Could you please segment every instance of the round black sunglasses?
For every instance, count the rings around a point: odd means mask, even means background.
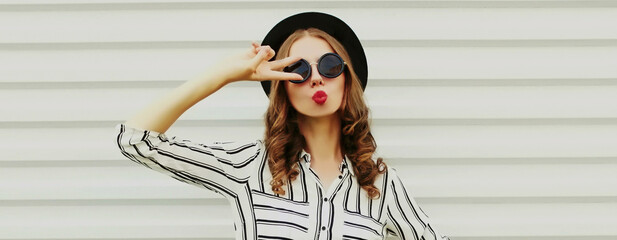
[[[330,78],[334,78],[340,75],[344,70],[346,64],[343,60],[338,54],[334,53],[326,53],[320,57],[317,63],[317,68],[320,74],[325,77]],[[290,82],[297,83],[301,83],[305,81],[310,77],[312,73],[312,69],[311,65],[304,59],[300,59],[300,60],[288,66],[283,69],[284,72],[290,72],[299,74],[304,78],[301,80],[289,80]]]

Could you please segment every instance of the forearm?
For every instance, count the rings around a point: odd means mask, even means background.
[[[215,72],[202,74],[201,76],[186,82],[154,101],[131,118],[125,122],[125,125],[146,130],[162,133],[166,132],[169,128],[184,112],[203,99],[220,89],[230,81]]]

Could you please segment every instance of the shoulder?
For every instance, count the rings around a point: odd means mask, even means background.
[[[391,166],[387,166],[386,170],[382,175],[384,176],[385,186],[385,191],[392,192],[398,192],[402,190],[401,187],[403,187],[403,182],[400,177],[399,171],[395,168]]]

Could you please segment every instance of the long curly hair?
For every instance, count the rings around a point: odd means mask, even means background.
[[[380,197],[380,192],[374,185],[375,177],[388,169],[381,157],[373,162],[372,156],[376,148],[376,143],[370,131],[369,109],[365,103],[360,81],[354,70],[347,52],[340,42],[325,32],[315,28],[299,29],[290,35],[283,43],[278,51],[276,59],[281,59],[289,56],[290,47],[298,39],[307,36],[319,37],[327,41],[337,54],[341,56],[347,64],[345,72],[345,89],[341,106],[337,113],[341,118],[341,137],[340,142],[342,151],[352,163],[357,180],[361,187],[366,190],[369,197],[375,199]],[[298,125],[298,113],[289,100],[283,81],[272,81],[268,108],[264,118],[266,127],[265,134],[265,144],[268,155],[269,168],[272,175],[271,186],[273,192],[282,195],[286,194],[283,188],[286,181],[292,182],[299,175],[298,162],[301,151],[306,145],[304,136],[300,133]]]

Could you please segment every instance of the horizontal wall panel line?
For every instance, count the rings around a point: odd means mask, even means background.
[[[149,205],[184,206],[192,205],[197,206],[228,205],[226,198],[221,197],[219,198],[204,198],[184,199],[180,198],[176,199],[101,199],[47,199],[35,200],[27,199],[5,200],[0,201],[0,207],[17,206],[21,207],[26,206],[116,206],[120,205],[124,206],[129,205],[145,206]],[[512,203],[521,204],[556,203],[617,203],[617,196],[586,196],[582,197],[578,196],[542,197],[526,197],[513,196],[509,197],[413,197],[420,204],[514,204]]]
[[[221,197],[219,198],[197,198],[187,199],[177,198],[169,199],[153,199],[149,198],[145,199],[99,199],[101,198],[93,199],[49,199],[33,200],[29,199],[5,200],[0,201],[0,207],[7,206],[104,206],[129,205],[144,206],[149,205],[186,206],[190,205],[199,206],[223,205],[223,208],[229,204],[225,198]]]
[[[519,40],[515,39],[494,40],[476,39],[422,39],[396,40],[365,40],[361,42],[364,47],[474,47],[595,47],[617,46],[617,39],[523,39]],[[223,47],[232,48],[242,48],[247,46],[252,40],[249,39],[240,41],[231,39],[228,41],[144,41],[120,42],[39,42],[31,43],[9,42],[0,42],[0,50],[3,51],[39,50],[37,51],[52,50],[81,50],[104,49],[185,49],[197,48],[199,49],[210,48],[219,48]]]
[[[545,203],[549,204],[554,203],[617,203],[617,196],[570,196],[548,197],[532,197],[510,196],[505,197],[417,197],[416,199],[419,204],[516,204],[532,204]]]
[[[109,238],[94,238],[74,237],[52,238],[25,238],[21,237],[17,239],[18,238],[4,238],[0,235],[0,240],[68,240],[72,239],[85,240],[83,239],[92,240],[128,240],[126,239],[135,240],[232,240],[236,239],[232,237],[226,238],[214,237],[210,237],[206,235],[199,237],[185,237],[163,238],[156,237],[148,238],[132,238],[134,237],[129,238],[125,237]],[[31,228],[32,229],[36,230],[37,229]],[[388,237],[387,240],[390,240]],[[397,239],[392,239],[393,240]]]
[[[147,2],[107,3],[103,2],[93,3],[77,3],[35,4],[31,3],[27,4],[6,3],[0,4],[0,11],[81,11],[104,10],[160,10],[205,9],[282,9],[305,8],[343,8],[347,9],[352,8],[576,8],[609,7],[617,7],[617,3],[613,1],[582,1],[577,1],[461,1],[356,1],[352,4],[348,1],[291,1],[283,3],[280,1],[253,1],[255,2],[242,1],[218,2],[220,1],[206,2]]]
[[[612,86],[617,85],[617,78],[587,78],[583,79],[579,78],[567,79],[562,78],[558,79],[548,78],[541,78],[533,79],[529,78],[525,79],[518,79],[514,78],[508,79],[439,79],[370,79],[367,86],[442,86],[446,87],[461,86]]]
[[[617,78],[617,47],[562,47],[540,48],[536,47],[520,48],[495,47],[491,48],[420,48],[385,47],[366,49],[370,67],[369,76],[370,80],[389,79],[570,79],[596,79]],[[239,49],[194,49],[109,50],[49,51],[27,51],[13,52],[7,51],[0,54],[3,71],[0,71],[1,81],[23,82],[68,82],[101,81],[172,80],[181,80],[198,77],[209,67],[213,67],[220,59]]]
[[[617,125],[617,118],[554,118],[534,119],[530,118],[520,119],[436,119],[432,118],[398,119],[380,119],[372,117],[372,125],[403,126],[413,125],[432,126],[494,126],[515,125],[524,126],[547,125]],[[0,121],[0,128],[14,129],[15,128],[79,128],[102,127],[108,127],[113,128],[116,124],[125,121],[120,121],[18,121]],[[263,126],[263,118],[257,119],[239,119],[203,120],[179,120],[172,126],[193,127],[212,127],[216,126],[229,127],[243,127],[252,126],[256,127]]]
[[[125,121],[126,120],[120,120],[116,121],[30,121],[8,122],[0,122],[0,128],[9,128],[7,129],[16,128],[83,128],[100,127],[113,129],[115,125]],[[245,127],[248,126],[263,126],[263,119],[251,119],[247,120],[239,119],[225,119],[223,120],[179,120],[174,123],[173,126],[193,127],[207,126],[211,127],[216,126],[228,127],[241,126]]]
[[[617,235],[607,236],[588,236],[590,235],[582,236],[571,236],[573,235],[565,236],[507,236],[459,236],[449,235],[452,239],[461,240],[492,240],[496,239],[505,240],[579,240],[583,239],[588,240],[613,240],[617,239]]]
[[[481,158],[394,158],[384,157],[386,164],[399,165],[491,165],[538,165],[553,164],[557,165],[562,164],[617,164],[617,156],[613,157],[591,157],[587,158],[583,157],[575,158],[560,157],[550,158]],[[66,167],[142,167],[126,159],[102,160],[34,160],[20,159],[16,160],[0,161],[0,168],[15,168]]]
[[[485,158],[407,158],[389,158],[385,157],[385,162],[398,165],[463,165],[467,166],[472,165],[535,165],[556,164],[554,165],[563,164],[617,164],[617,156],[613,157],[571,157],[573,158],[565,157],[557,157],[553,158],[549,157],[543,158],[532,157],[526,158],[493,158],[489,157]],[[2,162],[0,162],[1,167]]]
[[[613,86],[617,85],[617,78],[592,78],[554,79],[552,78],[524,79],[436,79],[377,79],[373,78],[368,81],[368,86],[384,87],[419,86],[442,86],[446,87],[463,86]],[[59,82],[26,82],[22,81],[8,82],[0,82],[0,89],[6,90],[13,89],[19,90],[20,89],[131,89],[133,88],[142,89],[146,86],[152,88],[172,89],[189,80],[154,80],[132,81],[95,81],[73,82],[69,81]],[[225,88],[234,87],[252,87],[258,89],[259,87],[258,83],[249,81],[233,82],[225,86]]]
[[[109,238],[91,238],[75,237],[53,238],[23,238],[21,237],[17,239],[11,238],[4,238],[0,235],[0,240],[68,240],[72,239],[85,240],[83,239],[92,240],[128,240],[126,239],[135,240],[232,240],[236,239],[232,237],[226,238],[214,237],[210,237],[206,235],[199,237],[185,237],[163,238],[156,237],[148,238],[132,238],[134,237],[129,238],[125,237]],[[592,238],[588,239],[596,240]],[[37,229],[31,228],[35,230]],[[386,240],[390,240],[389,238]]]

